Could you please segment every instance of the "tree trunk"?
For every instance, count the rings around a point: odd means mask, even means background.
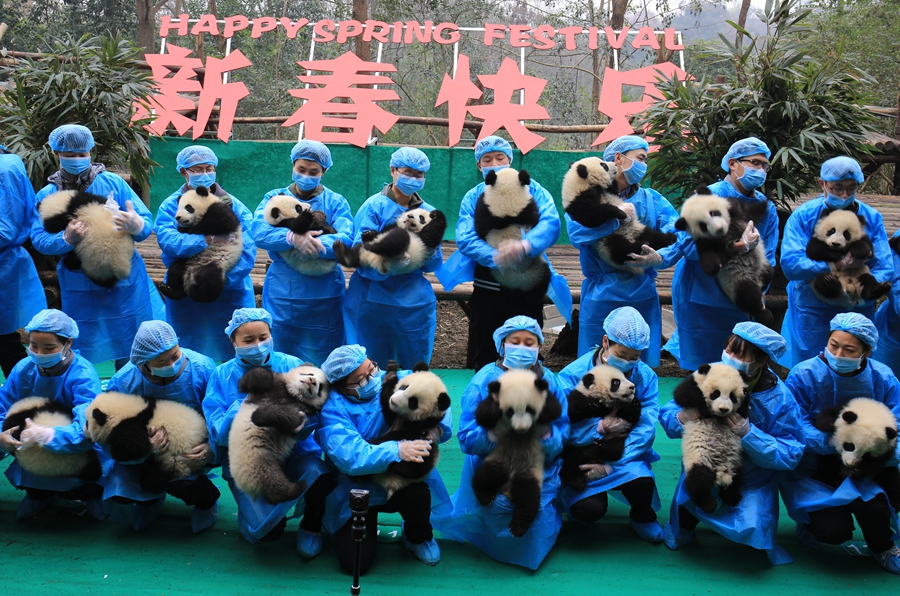
[[[353,0],[352,14],[352,18],[360,23],[364,23],[368,18],[368,0]],[[371,61],[370,42],[363,41],[361,34],[355,38],[355,53],[360,59],[367,62]]]
[[[743,29],[746,25],[747,16],[751,5],[751,0],[742,0],[737,24]],[[736,38],[735,45],[738,47],[742,47],[743,35],[739,30],[736,34]]]
[[[226,38],[222,35],[220,35],[215,37],[218,53],[223,56],[224,56],[226,49]],[[219,19],[216,0],[208,0],[209,13],[215,16],[216,20],[220,20]],[[201,38],[201,44],[202,42],[202,35]]]
[[[139,46],[144,49],[145,54],[151,54],[155,53],[155,21],[154,17],[155,13],[152,0],[136,0],[136,14],[138,23],[139,35]]]
[[[611,4],[610,27],[614,30],[620,30],[624,27],[625,17],[628,6],[628,0],[611,0]],[[612,50],[610,54],[609,67],[613,69],[614,63],[614,59],[613,52],[616,50]]]
[[[591,104],[594,108],[591,120],[592,123],[597,123],[600,113],[597,107],[599,103],[600,88],[601,66],[600,49],[592,50],[591,56],[592,62],[592,71],[594,75],[592,79],[592,96]],[[589,8],[589,15],[590,23],[595,26],[599,26],[600,24],[595,11],[593,0],[589,0],[588,4]]]

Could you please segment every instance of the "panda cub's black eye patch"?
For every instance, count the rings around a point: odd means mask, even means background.
[[[189,204],[185,206],[185,210],[189,213],[193,214],[195,212],[195,208],[191,205]]]
[[[844,239],[849,241],[851,239],[851,235],[850,232],[845,230],[843,233],[843,235]]]
[[[506,411],[506,415],[508,418],[512,418],[515,413],[514,409],[510,407]]]
[[[621,383],[619,379],[614,379],[611,383],[611,389],[612,391],[616,391],[620,388]]]
[[[712,217],[720,217],[722,212],[716,210],[709,212],[709,214]]]
[[[409,410],[414,410],[418,409],[418,398],[414,396],[409,398],[407,402],[407,406]]]
[[[850,442],[846,442],[842,444],[842,447],[844,451],[851,452],[855,451],[855,445]]]
[[[708,231],[708,227],[706,223],[704,222],[699,222],[699,227],[702,232],[706,232]]]
[[[537,411],[533,408],[534,407],[528,406],[526,408],[526,413],[532,415],[534,415],[536,412]]]
[[[733,403],[737,403],[737,396],[733,393],[732,392],[729,396],[730,398]]]
[[[836,228],[831,228],[827,233],[827,234],[825,235],[830,236],[836,233]]]
[[[714,390],[710,395],[710,399],[716,400],[721,394],[720,390]]]

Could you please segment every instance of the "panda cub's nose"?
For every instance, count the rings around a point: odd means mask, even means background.
[[[718,408],[718,411],[724,414],[725,413],[729,413],[731,409],[732,408],[730,408],[726,406],[723,406]]]

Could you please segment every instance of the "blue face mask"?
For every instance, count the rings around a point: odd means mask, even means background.
[[[36,365],[42,368],[51,368],[57,365],[63,360],[65,353],[65,349],[63,349],[58,352],[50,354],[35,354],[29,347],[27,350],[29,356]]]
[[[509,163],[504,165],[488,167],[482,167],[481,172],[482,170],[483,177],[486,178],[489,172],[493,171],[494,172],[498,172],[505,169],[510,168]]]
[[[320,184],[321,176],[314,177],[294,172],[292,178],[298,189],[304,192],[308,192],[314,190]]]
[[[830,209],[847,209],[856,199],[856,193],[845,198],[838,197],[830,193],[826,193],[824,202]]]
[[[371,378],[367,378],[365,384],[356,388],[356,392],[360,400],[368,401],[380,393],[381,387],[381,376],[377,374],[380,371],[376,368]]]
[[[626,181],[631,185],[638,184],[645,177],[647,170],[647,164],[632,158],[632,164],[630,168],[623,171]]]
[[[274,343],[271,337],[258,343],[247,346],[235,346],[235,351],[236,357],[252,365],[261,366],[267,361],[273,349]]]
[[[400,174],[395,184],[396,188],[402,193],[407,196],[411,196],[420,191],[425,186],[425,178],[414,178]]]
[[[750,168],[745,165],[744,168],[744,174],[736,180],[747,190],[750,191],[755,190],[763,186],[767,177],[767,173],[761,169]]]
[[[606,364],[615,368],[624,373],[632,370],[637,364],[638,360],[628,360],[621,358],[610,352],[608,352],[606,358]]]
[[[508,369],[516,369],[525,370],[531,368],[537,361],[539,353],[539,348],[519,345],[505,344],[503,365]]]
[[[858,358],[853,358],[839,357],[834,355],[826,348],[824,351],[825,358],[829,366],[836,372],[840,374],[847,374],[852,373],[860,369],[862,360],[862,357]]]
[[[185,358],[183,352],[180,357],[173,363],[167,366],[156,368],[158,367],[149,367],[152,374],[157,377],[164,378],[174,378],[180,371]]]
[[[72,175],[79,175],[90,167],[91,163],[90,157],[66,157],[60,156],[60,165],[63,170]]]
[[[748,374],[751,363],[743,361],[733,357],[725,351],[723,350],[721,358],[721,362],[736,369],[741,372]]]
[[[189,174],[189,186],[194,189],[202,186],[208,189],[216,182],[216,172],[211,173],[195,174]]]

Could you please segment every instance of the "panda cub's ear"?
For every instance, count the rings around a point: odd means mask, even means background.
[[[270,210],[270,214],[271,218],[276,219],[280,217],[281,213],[280,209],[278,207],[274,207]]]
[[[589,173],[587,167],[583,164],[579,164],[576,169],[577,172],[580,178],[585,179],[587,178]]]
[[[198,186],[195,190],[198,196],[206,197],[209,196],[209,191],[207,187],[203,186]]]
[[[894,430],[896,429],[890,427],[886,427],[885,429],[885,433],[888,440],[891,441],[897,438],[898,434],[897,430]]]
[[[441,392],[438,396],[437,402],[439,410],[443,412],[450,408],[451,402],[449,395],[445,392]]]
[[[521,169],[518,173],[518,178],[520,183],[522,187],[529,186],[531,181],[530,176],[527,171]]]
[[[711,369],[711,368],[710,364],[703,364],[695,371],[701,375],[707,375]]]
[[[108,420],[108,415],[96,408],[92,412],[92,416],[97,423],[101,426],[105,425]]]
[[[841,416],[843,420],[849,424],[851,424],[858,419],[858,415],[854,412],[849,410],[844,412]]]
[[[584,384],[585,388],[589,388],[593,385],[595,381],[595,376],[591,373],[586,373],[582,378],[582,383]]]
[[[857,215],[857,217],[864,230],[865,230],[866,224],[867,223],[865,217],[861,216],[862,215]]]
[[[713,193],[709,188],[708,186],[704,185],[698,185],[695,190],[695,194],[702,195],[712,195]]]
[[[544,391],[548,390],[549,386],[548,381],[543,378],[537,378],[534,382],[536,388],[540,391]]]
[[[687,228],[687,222],[683,217],[679,217],[681,218],[677,219],[674,225],[675,229],[679,231],[685,231]]]
[[[489,393],[491,397],[493,397],[496,401],[498,398],[499,392],[501,388],[501,385],[499,381],[496,380],[489,383],[488,388]]]
[[[427,363],[423,361],[414,365],[413,370],[413,372],[422,372],[429,371],[429,367]]]
[[[497,176],[495,171],[491,170],[485,177],[484,181],[486,185],[490,186],[494,186],[497,180]]]

